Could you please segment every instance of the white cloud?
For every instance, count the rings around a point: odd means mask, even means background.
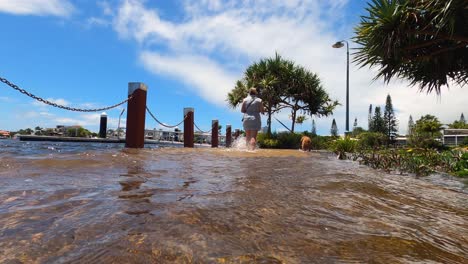
[[[295,0],[221,1],[215,0],[183,1],[185,16],[180,21],[166,20],[161,17],[158,9],[146,7],[146,1],[132,0],[123,0],[115,11],[106,10],[108,14],[114,14],[113,27],[120,37],[140,43],[140,60],[148,71],[160,75],[170,76],[182,82],[203,99],[218,106],[226,106],[225,100],[227,93],[233,86],[235,80],[241,78],[243,70],[251,63],[259,58],[274,56],[276,51],[319,75],[331,97],[339,100],[343,104],[336,109],[334,117],[316,119],[317,128],[325,134],[329,132],[332,119],[336,118],[340,132],[344,132],[346,67],[346,49],[334,49],[330,46],[338,40],[352,36],[338,36],[336,28],[342,28],[339,20],[344,14],[344,7],[349,1],[305,0]],[[379,104],[383,106],[387,93],[391,94],[394,106],[400,119],[400,131],[405,132],[409,113],[415,119],[424,113],[433,113],[446,123],[458,118],[462,109],[466,108],[463,102],[463,92],[457,87],[453,87],[450,92],[444,92],[440,102],[431,95],[419,94],[416,88],[407,88],[407,82],[401,82],[384,85],[380,82],[372,82],[375,71],[350,65],[350,129],[356,116],[359,125],[367,129],[367,113],[369,104]],[[298,130],[310,128],[310,119],[302,126],[298,126]],[[281,121],[287,121],[287,117],[280,115]],[[349,25],[348,33],[354,25]]]
[[[90,27],[96,26],[105,27],[111,25],[111,22],[103,18],[93,17],[91,17],[86,20],[86,23],[89,28]]]
[[[132,0],[125,0],[119,8],[115,22],[115,28],[122,37],[133,38],[141,42],[143,41],[151,35],[158,35],[165,39],[176,39],[175,33],[175,29],[171,23],[161,20],[156,10],[147,10],[140,1]]]
[[[3,102],[11,102],[14,100],[12,98],[8,97],[0,96],[0,101]]]
[[[18,127],[14,129],[22,128],[23,124],[26,126],[32,124],[50,128],[59,125],[80,125],[92,131],[96,131],[99,129],[101,112],[86,113],[78,112],[74,112],[58,109],[36,101],[34,101],[30,104],[25,104],[26,108],[22,108],[16,113],[16,117],[22,121],[17,123]],[[115,109],[109,110],[108,115],[107,127],[114,129],[118,128],[119,115],[122,109],[120,107]],[[74,105],[80,108],[95,108],[102,107],[98,104],[89,102],[79,104],[71,103],[63,99],[46,98],[48,100],[65,106]],[[121,127],[125,127],[126,121],[125,115],[123,115],[120,124]],[[33,110],[30,110],[33,104]]]
[[[42,119],[43,118],[50,119],[50,118],[55,116],[55,115],[49,112],[45,111],[28,111],[22,114],[23,119],[24,118],[36,118],[38,117]]]
[[[226,94],[232,89],[232,85],[236,79],[236,76],[222,69],[222,66],[211,60],[205,57],[189,56],[165,56],[152,52],[143,52],[140,57],[140,59],[145,67],[152,73],[168,75],[183,81],[203,98],[207,101],[213,103],[213,104],[224,105],[225,103]]]
[[[73,5],[67,0],[0,0],[0,12],[9,13],[17,15],[32,15],[47,16],[47,15],[63,17],[67,17],[71,15],[75,9]]]
[[[54,99],[56,98],[46,98],[46,100],[56,104],[64,106],[68,106],[70,104],[67,100],[60,98]],[[48,106],[48,105],[41,102],[35,100],[31,103],[35,106],[43,107]]]
[[[104,15],[109,16],[113,15],[114,13],[114,12],[110,3],[106,1],[98,1],[97,4],[102,10]]]

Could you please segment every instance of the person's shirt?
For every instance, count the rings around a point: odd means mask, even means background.
[[[247,115],[259,115],[260,112],[263,112],[263,107],[262,100],[259,98],[255,96],[249,95],[243,101],[241,112],[246,114]]]

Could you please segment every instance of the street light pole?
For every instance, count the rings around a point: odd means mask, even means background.
[[[346,82],[346,128],[345,135],[349,133],[349,45],[348,41],[344,40],[343,40],[335,43],[332,47],[335,48],[340,48],[344,46],[344,43],[346,43],[347,51],[347,63]]]

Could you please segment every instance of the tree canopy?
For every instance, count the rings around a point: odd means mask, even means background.
[[[442,122],[441,124],[437,117],[430,115],[424,115],[426,116],[422,116],[419,120],[417,120],[414,128],[414,132],[420,134],[427,134],[433,137],[438,137],[442,135],[440,131],[442,130]]]
[[[409,143],[415,146],[428,148],[432,148],[440,146],[440,142],[436,140],[442,136],[441,129],[442,131],[442,125],[436,116],[429,115],[425,115],[415,122],[414,128],[410,137]]]
[[[368,116],[368,130],[371,131],[372,131],[372,104],[369,105]]]
[[[374,115],[371,123],[372,125],[370,130],[368,131],[373,132],[378,132],[384,134],[385,134],[386,130],[385,123],[384,119],[382,115],[380,106],[376,106],[374,111]]]
[[[316,136],[317,134],[315,120],[312,119],[312,123],[311,134],[312,136]]]
[[[459,120],[454,121],[452,124],[448,124],[449,128],[456,129],[468,129],[468,124],[467,124],[463,113],[462,113]]]
[[[409,136],[412,135],[412,134],[414,130],[414,126],[415,126],[412,116],[410,114],[409,118],[408,123],[407,135]]]
[[[331,136],[336,137],[338,137],[338,130],[337,125],[335,119],[333,119],[331,128],[330,130]]]
[[[385,133],[386,134],[388,139],[392,140],[397,136],[398,128],[398,122],[395,115],[393,108],[391,97],[390,95],[387,95],[385,108],[384,113]]]
[[[387,82],[394,78],[403,78],[409,80],[412,85],[418,85],[421,91],[440,93],[443,86],[448,86],[450,80],[464,87],[468,82],[468,4],[466,0],[371,0],[366,9],[368,14],[361,17],[361,21],[355,30],[356,35],[354,39],[360,45],[356,53],[355,61],[362,66],[375,66],[379,69],[375,78],[382,78]]]

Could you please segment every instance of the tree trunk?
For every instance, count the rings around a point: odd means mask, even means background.
[[[268,137],[271,137],[271,119],[272,113],[271,108],[268,109],[268,113],[267,126],[268,126],[267,133]]]
[[[297,111],[295,108],[293,108],[292,113],[292,122],[291,133],[294,133],[296,119],[296,115]]]
[[[298,109],[298,103],[297,100],[292,108],[292,122],[291,133],[294,133],[296,118],[297,113]]]
[[[267,126],[268,127],[267,130],[267,136],[270,137],[271,137],[271,125],[272,121],[271,123],[272,111],[272,104],[271,100],[272,102],[271,98],[268,102],[268,110],[267,108],[268,113]]]

